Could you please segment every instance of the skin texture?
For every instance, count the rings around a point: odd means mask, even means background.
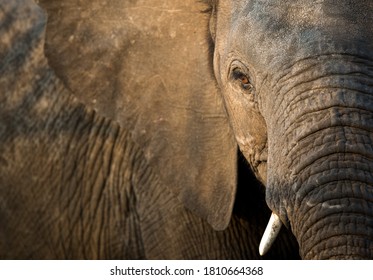
[[[210,31],[215,40],[214,55],[214,68],[237,142],[256,174],[266,186],[266,199],[269,206],[294,233],[300,246],[301,257],[309,259],[372,259],[373,255],[373,167],[372,163],[373,131],[373,91],[372,84],[373,38],[372,1],[296,1],[242,1],[214,1]]]
[[[107,104],[98,104],[106,98],[97,96],[96,105],[86,104],[92,96],[74,95],[55,74],[44,55],[45,13],[31,1],[19,0],[15,1],[0,1],[0,58],[2,62],[0,69],[0,259],[259,259],[258,250],[259,242],[270,213],[265,203],[263,188],[250,172],[242,154],[233,154],[235,173],[230,178],[236,178],[237,195],[226,230],[217,231],[203,218],[195,214],[198,208],[186,209],[177,192],[154,166],[154,160],[149,154],[151,149],[144,146],[133,123],[116,117],[115,110],[110,111]],[[291,233],[284,229],[272,251],[264,258],[275,259],[299,259],[297,244]],[[188,182],[182,180],[173,182],[184,188],[189,188]],[[211,182],[206,179],[200,188],[210,186]],[[158,109],[165,105],[157,101]],[[186,109],[179,107],[181,115]],[[193,131],[199,127],[194,122]],[[221,118],[217,117],[218,124]]]
[[[160,258],[259,258],[254,250],[265,223],[257,214],[269,217],[268,209],[261,212],[261,191],[254,192],[256,183],[251,179],[240,185],[241,169],[237,168],[237,142],[255,175],[265,185],[266,201],[270,208],[296,236],[301,257],[307,259],[373,259],[372,164],[373,107],[372,96],[372,2],[363,0],[352,1],[276,1],[247,0],[231,1],[151,1],[111,1],[109,6],[101,1],[37,1],[48,13],[45,52],[49,64],[65,86],[99,118],[117,125],[119,136],[127,131],[131,140],[123,140],[123,146],[134,144],[129,150],[141,153],[140,159],[124,158],[125,166],[139,165],[154,176],[145,184],[129,179],[129,192],[135,192],[136,211],[129,211],[134,217],[129,219],[134,226],[121,228],[133,230],[136,238],[141,237],[140,246],[134,246],[139,252],[135,257]],[[286,235],[279,239],[271,252],[278,258],[291,257],[294,247]],[[86,252],[97,252],[97,241],[104,236],[96,231],[98,237],[84,237],[85,226],[80,226],[79,234],[96,245],[77,247]],[[90,218],[89,204],[93,201],[86,198],[88,205],[81,206],[88,214],[84,216],[73,202],[68,208],[83,221]],[[145,176],[135,168],[126,171],[141,181]],[[98,195],[92,182],[84,181],[92,190],[81,194]],[[117,167],[118,160],[110,161],[115,165],[108,170],[127,170]],[[127,189],[120,184],[112,184],[113,188]],[[79,183],[71,189],[84,190]],[[124,244],[116,239],[109,239],[116,244]],[[3,189],[13,190],[13,184]],[[91,167],[81,174],[89,174]]]

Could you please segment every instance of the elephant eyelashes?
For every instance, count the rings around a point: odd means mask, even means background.
[[[233,74],[233,79],[238,82],[240,83],[241,88],[243,88],[245,90],[251,90],[253,87],[248,76],[240,71],[241,70],[235,69],[232,74]]]

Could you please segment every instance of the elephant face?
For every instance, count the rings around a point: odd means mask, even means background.
[[[301,256],[305,258],[373,258],[373,218],[371,214],[373,196],[373,156],[372,27],[373,3],[367,0],[348,1],[326,0],[322,1],[258,0],[218,1],[176,0],[100,1],[96,0],[66,1],[40,0],[38,2],[48,13],[45,50],[50,65],[68,88],[84,103],[131,131],[131,136],[141,147],[149,165],[186,207],[208,221],[215,229],[222,230],[229,224],[236,192],[237,143],[257,176],[266,187],[266,200],[273,213],[273,228],[279,228],[279,219],[294,232],[300,245]]]
[[[373,232],[372,202],[373,192],[373,121],[373,74],[372,69],[373,51],[373,3],[369,1],[307,1],[243,1],[217,1],[212,4],[210,25],[211,35],[215,43],[214,54],[214,70],[237,142],[256,174],[266,186],[266,199],[269,206],[295,234],[301,247],[301,255],[305,258],[371,258],[373,250],[372,238]]]

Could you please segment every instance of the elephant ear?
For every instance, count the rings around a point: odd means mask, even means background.
[[[235,196],[236,180],[236,148],[212,74],[207,34],[209,15],[201,12],[207,8],[198,0],[113,0],[109,1],[95,0],[41,0],[37,1],[47,12],[48,16],[45,51],[50,65],[65,84],[82,102],[95,109],[99,113],[116,121],[123,127],[130,130],[134,139],[142,148],[150,166],[187,207],[209,222],[216,229],[223,229],[228,225]]]

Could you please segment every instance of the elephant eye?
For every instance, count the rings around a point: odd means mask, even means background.
[[[234,80],[238,81],[239,82],[241,87],[246,90],[251,90],[253,87],[248,76],[240,71],[239,69],[235,69],[234,71],[233,69],[233,76]]]

